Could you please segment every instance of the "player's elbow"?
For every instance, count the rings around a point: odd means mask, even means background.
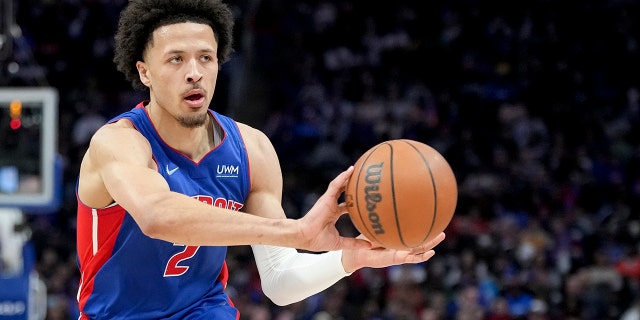
[[[162,233],[162,224],[159,222],[157,217],[153,217],[149,213],[135,219],[138,226],[142,232],[144,234],[149,237],[158,239]]]
[[[284,295],[284,291],[278,292],[271,292],[263,291],[266,297],[270,299],[275,305],[280,306],[286,306],[300,301],[302,299],[293,299],[285,294]]]
[[[137,221],[136,221],[142,233],[149,237],[157,239],[159,239],[161,234],[162,234],[161,229],[162,231],[161,225],[154,219],[141,219]]]
[[[306,296],[301,296],[296,288],[298,286],[292,285],[295,283],[300,284],[304,281],[301,279],[296,279],[295,275],[289,275],[286,279],[282,279],[279,281],[274,281],[274,279],[262,279],[261,281],[263,293],[275,304],[279,306],[286,306],[303,300]]]
[[[166,232],[174,222],[170,220],[175,219],[175,215],[165,214],[165,206],[163,206],[162,201],[151,199],[148,200],[140,201],[137,207],[128,212],[130,212],[143,234],[152,238],[161,239]]]

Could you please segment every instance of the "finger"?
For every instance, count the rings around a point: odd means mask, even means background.
[[[342,172],[329,184],[329,188],[335,188],[336,191],[344,191],[344,188],[345,189],[349,179],[354,169],[354,167],[353,166],[349,166],[346,170]]]
[[[354,171],[354,167],[355,166],[351,165],[343,172],[345,175],[345,180],[343,185],[343,189],[346,189],[348,182]]]
[[[431,240],[415,248],[411,249],[412,254],[417,254],[425,252],[432,249],[442,242],[445,238],[445,236],[444,232],[441,232],[440,234]]]
[[[435,255],[435,251],[433,250],[429,250],[427,251],[408,256],[407,259],[409,263],[418,263],[426,261]]]
[[[340,215],[346,214],[348,213],[348,209],[347,208],[346,203],[341,203],[337,206],[339,213],[340,211]]]
[[[433,248],[439,244],[444,240],[446,236],[444,232],[441,232],[440,234],[433,239],[431,241],[427,242],[427,246]]]
[[[330,182],[323,196],[324,197],[328,197],[332,199],[339,198],[341,194],[345,192],[349,178],[353,171],[353,166],[350,166],[347,170],[343,171]],[[344,212],[339,215],[345,214]]]

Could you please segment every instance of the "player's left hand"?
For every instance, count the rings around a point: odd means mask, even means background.
[[[427,242],[420,246],[406,250],[390,249],[382,247],[372,242],[371,248],[349,249],[343,249],[342,261],[345,271],[349,273],[353,272],[363,267],[380,268],[401,264],[412,264],[424,262],[428,260],[435,255],[434,248],[446,238],[443,232],[432,240]],[[369,241],[364,235],[357,236],[357,238]]]

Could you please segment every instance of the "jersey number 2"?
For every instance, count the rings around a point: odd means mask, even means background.
[[[191,258],[195,255],[199,248],[199,246],[187,246],[181,245],[184,246],[184,250],[172,256],[167,263],[164,274],[165,277],[174,276],[180,276],[184,274],[190,268],[187,266],[183,266],[177,265],[183,261]],[[211,205],[213,204],[213,198],[210,196],[194,196],[194,198],[204,203]],[[175,246],[179,246],[178,244],[174,244]]]
[[[183,261],[191,258],[195,255],[199,248],[199,246],[185,246],[184,250],[172,256],[169,260],[166,266],[164,274],[165,277],[172,276],[179,276],[184,274],[189,268],[188,266],[183,266],[177,265]]]
[[[177,265],[183,261],[192,258],[196,253],[201,246],[184,246],[184,250],[172,256],[167,263],[164,274],[165,277],[174,276],[179,276],[184,274],[190,268],[187,266],[183,266]],[[214,199],[210,196],[194,196],[194,198],[202,202],[210,205],[214,205]],[[240,204],[230,201],[233,205],[232,207],[228,207],[229,209],[238,210],[243,206]],[[227,207],[225,200],[225,204],[216,205],[223,207]]]

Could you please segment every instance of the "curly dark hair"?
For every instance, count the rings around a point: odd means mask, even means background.
[[[206,24],[212,27],[215,37],[218,42],[218,49],[217,56],[219,64],[226,62],[232,53],[234,20],[230,8],[220,0],[131,0],[121,13],[117,31],[115,35],[115,45],[114,60],[117,70],[121,71],[132,84],[135,89],[143,90],[148,89],[141,82],[135,65],[137,61],[142,61],[144,51],[152,38],[153,31],[162,26],[178,23],[191,22]]]

